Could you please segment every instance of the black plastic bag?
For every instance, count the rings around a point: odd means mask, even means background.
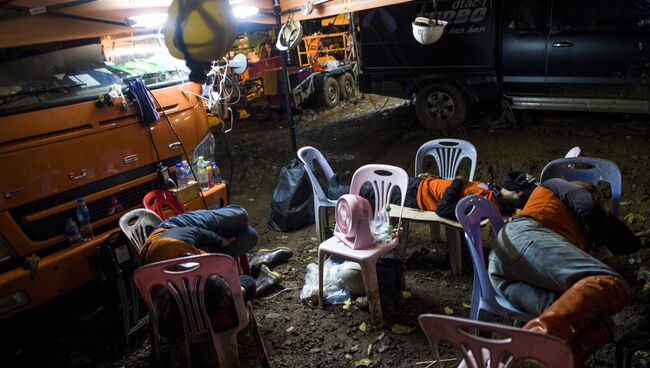
[[[271,211],[267,223],[268,227],[277,231],[289,231],[299,229],[314,223],[313,194],[308,176],[301,162],[294,160],[292,163],[283,167],[280,172],[278,183],[273,193],[271,204]]]

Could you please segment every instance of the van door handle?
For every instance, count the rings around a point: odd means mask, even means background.
[[[87,176],[87,171],[86,169],[82,169],[80,175],[75,175],[75,173],[74,172],[70,173],[69,172],[69,176],[70,180],[78,180],[82,178]]]
[[[169,150],[175,150],[181,147],[181,142],[177,141],[178,142],[174,142],[168,145]]]
[[[557,42],[553,43],[553,47],[573,47],[573,43],[572,42],[564,41],[562,42]]]
[[[133,154],[133,155],[124,156],[123,159],[123,163],[126,164],[134,162],[138,160],[139,158],[137,154]]]

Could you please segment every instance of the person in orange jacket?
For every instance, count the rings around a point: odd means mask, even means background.
[[[596,189],[555,177],[542,183],[533,190],[522,211],[505,224],[499,233],[489,259],[489,276],[498,293],[524,312],[539,316],[525,324],[524,329],[556,336],[569,344],[573,351],[576,364],[581,364],[589,356],[611,340],[611,328],[602,320],[618,312],[631,301],[626,281],[614,270],[588,253],[594,247],[605,245],[615,254],[625,254],[637,251],[640,247],[639,241],[623,222],[606,211],[594,195]]]

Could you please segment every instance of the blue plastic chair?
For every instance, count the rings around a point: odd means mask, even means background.
[[[464,230],[474,269],[474,275],[472,296],[470,317],[475,320],[490,321],[493,315],[498,315],[512,318],[524,322],[534,317],[519,310],[504,298],[496,294],[495,290],[488,276],[483,250],[481,235],[481,221],[485,218],[489,218],[492,234],[496,236],[504,224],[504,220],[496,206],[483,196],[477,195],[471,195],[460,200],[456,208],[456,215]]]
[[[425,143],[418,149],[415,160],[415,175],[422,173],[424,159],[428,156],[432,156],[436,163],[440,177],[448,179],[454,178],[457,174],[458,169],[461,162],[464,158],[470,159],[470,172],[468,180],[472,181],[474,176],[477,158],[477,152],[475,147],[470,142],[458,139],[446,138],[429,141]]]
[[[305,146],[298,150],[298,158],[303,164],[310,180],[313,192],[314,210],[315,224],[319,242],[323,242],[323,229],[321,219],[322,214],[325,213],[325,224],[328,224],[327,211],[327,207],[335,208],[337,199],[329,199],[326,195],[325,191],[321,186],[314,172],[315,170],[314,161],[317,161],[328,182],[335,174],[321,153],[313,147],[309,146]]]
[[[610,184],[612,195],[612,214],[617,217],[619,216],[621,191],[622,185],[622,177],[619,167],[612,161],[600,158],[586,157],[573,157],[553,160],[544,167],[541,174],[541,183],[552,178],[561,178],[571,181],[578,180],[590,183],[596,185],[603,180]]]

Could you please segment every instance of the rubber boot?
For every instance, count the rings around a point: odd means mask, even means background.
[[[630,302],[629,292],[623,281],[616,277],[607,275],[600,275],[587,277],[579,281],[561,295],[551,306],[547,308],[541,316],[530,321],[525,325],[523,329],[535,331],[555,336],[569,343],[587,327],[594,323],[619,311]]]
[[[267,252],[259,253],[252,258],[249,263],[250,264],[251,274],[256,277],[260,271],[260,267],[264,264],[268,266],[272,266],[279,263],[287,262],[291,258],[293,254],[290,248],[284,247],[279,247]]]
[[[598,322],[585,328],[583,332],[576,336],[571,343],[570,346],[573,352],[575,366],[579,367],[583,366],[585,362],[590,356],[612,340],[604,322]]]
[[[260,296],[262,295],[280,282],[282,278],[280,274],[272,271],[265,265],[261,265],[258,278],[256,280],[256,290],[255,295]]]

